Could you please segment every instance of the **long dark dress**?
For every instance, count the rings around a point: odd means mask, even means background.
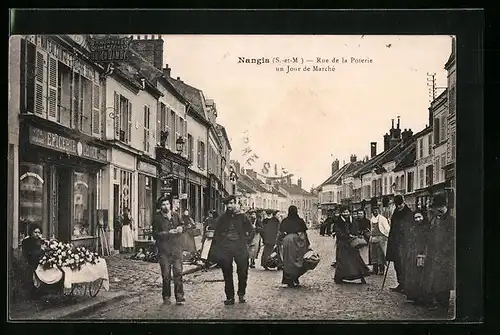
[[[274,217],[269,219],[265,219],[263,223],[262,234],[262,241],[264,246],[261,258],[261,266],[266,267],[265,265],[271,254],[275,245],[278,233],[280,222]]]
[[[423,255],[426,253],[426,249],[430,225],[428,221],[425,220],[420,223],[414,223],[410,228],[407,235],[407,241],[408,245],[404,263],[405,265],[404,277],[405,287],[405,293],[408,299],[418,302],[423,298],[424,293],[423,289],[424,271],[424,267],[417,267],[417,255]]]
[[[299,217],[288,217],[283,220],[280,229],[278,243],[283,245],[283,275],[282,284],[293,285],[298,283],[298,278],[307,271],[303,265],[304,256],[307,251],[310,244],[306,234],[307,228],[304,220]]]
[[[448,212],[441,217],[437,216],[432,218],[427,249],[427,255],[424,267],[424,293],[427,301],[434,300],[442,305],[447,305],[449,301],[450,291],[454,290],[455,284],[454,270],[455,262],[455,218]]]
[[[344,280],[354,280],[363,278],[369,275],[369,269],[363,261],[358,250],[350,246],[350,222],[346,221],[341,217],[335,224],[335,233],[336,233],[338,249],[337,262],[334,279],[337,282]]]

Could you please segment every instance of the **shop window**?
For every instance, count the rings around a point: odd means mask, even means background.
[[[38,225],[42,228],[44,228],[44,218],[45,190],[44,169],[43,165],[24,163],[19,163],[19,170],[19,230],[18,235],[20,243],[28,234],[29,227],[34,224]],[[46,229],[42,229],[45,231],[43,233],[46,237]]]
[[[88,173],[74,172],[73,199],[73,216],[72,239],[91,236],[93,235],[91,212],[92,212],[91,207],[91,179]]]
[[[152,185],[152,181],[151,177],[145,175],[139,174],[139,204],[138,221],[137,219],[138,227],[138,235],[139,239],[148,239],[151,235],[151,224],[153,217],[153,202]]]

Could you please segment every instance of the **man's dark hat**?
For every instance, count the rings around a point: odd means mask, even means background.
[[[237,198],[235,197],[237,196],[231,195],[227,196],[227,197],[223,199],[223,204],[228,205],[231,200],[235,200],[235,202]]]
[[[274,214],[274,210],[268,209],[265,210],[266,214],[270,215],[273,214]]]
[[[430,206],[434,207],[438,207],[445,206],[447,205],[446,199],[443,195],[439,194],[433,197],[432,205]]]
[[[347,210],[349,210],[349,207],[345,205],[340,206],[340,209],[339,209],[341,213]]]
[[[379,206],[378,207],[378,202],[376,197],[372,197],[374,198],[371,198],[370,202],[370,206],[373,208],[378,208]]]
[[[402,195],[396,195],[394,199],[395,206],[396,205],[398,206],[404,203],[404,199]]]

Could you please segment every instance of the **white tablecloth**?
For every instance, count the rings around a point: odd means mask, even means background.
[[[107,292],[109,289],[109,278],[106,260],[100,257],[98,264],[85,264],[81,266],[80,270],[73,270],[68,267],[61,267],[65,275],[64,278],[64,287],[68,289],[72,287],[72,284],[85,283],[93,282],[98,279],[103,279],[103,287]]]
[[[62,267],[62,272],[60,269],[56,268],[45,270],[40,266],[37,268],[33,277],[35,286],[40,287],[40,281],[47,284],[52,284],[56,283],[62,279],[64,272],[64,288],[71,290],[72,284],[85,283],[89,283],[99,279],[103,279],[103,287],[107,292],[109,289],[109,278],[106,260],[100,257],[98,264],[85,264],[81,266],[80,270],[73,270],[69,267]]]

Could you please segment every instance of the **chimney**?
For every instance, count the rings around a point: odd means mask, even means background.
[[[169,79],[171,75],[171,69],[167,63],[164,69],[163,67],[163,71],[164,75],[168,77]]]
[[[391,119],[392,123],[391,129],[394,129],[394,119]]]
[[[398,116],[397,119],[398,119],[397,124],[397,129],[400,129],[400,116]]]
[[[300,177],[297,182],[298,187],[302,189],[302,180]]]
[[[139,34],[138,39],[133,39],[130,46],[137,52],[147,61],[157,68],[157,69],[162,70],[163,66],[163,47],[164,41],[160,38],[156,38],[156,40],[154,35],[152,35],[151,38],[147,35],[142,40]]]
[[[390,138],[391,138],[389,134],[386,133],[384,136],[384,151],[388,150],[389,148],[390,142]]]
[[[407,143],[412,137],[413,135],[413,131],[412,133],[411,129],[405,129],[402,134],[402,139],[403,143]]]
[[[332,163],[332,175],[337,171],[339,170],[339,163],[338,159],[335,159]]]
[[[350,156],[350,162],[352,162],[352,163],[357,161],[357,156],[353,154],[353,155]]]
[[[371,154],[370,158],[372,158],[376,156],[377,154],[377,142],[371,142],[370,144],[371,150]]]

